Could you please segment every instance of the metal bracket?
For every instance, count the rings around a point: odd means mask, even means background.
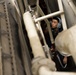
[[[2,57],[5,59],[12,58],[12,56],[11,55],[6,53],[2,53]]]

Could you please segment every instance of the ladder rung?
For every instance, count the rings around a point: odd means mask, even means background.
[[[36,19],[35,18],[35,22],[41,21],[45,19],[53,17],[64,13],[64,11],[59,11],[52,13],[45,16],[40,17]]]

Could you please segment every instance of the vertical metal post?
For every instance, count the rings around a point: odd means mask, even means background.
[[[73,2],[72,0],[67,0],[74,13],[76,16],[76,7]]]
[[[24,12],[24,7],[22,1],[23,0],[17,0],[18,4],[21,14],[22,16]]]
[[[64,14],[59,15],[61,16],[63,29],[64,30],[68,29],[67,28],[67,27]],[[61,11],[65,11],[63,9],[62,1],[61,0],[57,0],[59,6],[59,10]]]

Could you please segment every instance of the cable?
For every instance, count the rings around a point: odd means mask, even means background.
[[[63,67],[61,68],[66,68],[67,66],[67,64],[64,65],[64,67],[61,61],[59,56],[57,54],[57,57],[61,66]]]

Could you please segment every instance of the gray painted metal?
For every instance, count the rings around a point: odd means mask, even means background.
[[[16,16],[16,15],[15,11],[16,13],[15,9],[16,9],[14,5],[13,4],[12,0],[4,0],[6,1],[0,0],[0,22],[1,20],[0,24],[1,22],[0,27],[0,35],[1,39],[0,37],[2,49],[2,75],[24,75],[24,70],[22,64],[22,62],[20,58],[21,54],[20,56],[18,55],[20,48],[19,42],[17,36],[18,38],[18,30],[17,26],[18,22]],[[20,16],[19,12],[17,10],[18,13],[17,13],[19,17],[20,17]]]
[[[68,27],[68,28],[76,24],[76,15],[74,13],[67,0],[62,0],[64,6],[64,10],[67,23]]]
[[[4,1],[2,0],[0,0],[0,17],[1,23],[0,27],[1,29],[0,36],[2,48],[2,53],[3,57],[2,61],[4,62],[1,62],[0,60],[0,62],[4,64],[1,65],[3,66],[2,71],[3,75],[13,75],[11,74],[16,75],[24,75],[23,70],[22,72],[23,68],[21,64],[22,63],[20,59],[19,58],[18,54],[16,50],[17,49],[16,46],[18,46],[14,43],[16,43],[16,40],[14,39],[15,37],[14,38],[16,31],[15,33],[15,29],[14,25],[15,27],[18,23],[19,30],[18,33],[19,31],[20,40],[22,51],[22,56],[24,64],[24,67],[27,75],[31,75],[30,66],[31,68],[30,62],[31,62],[28,51],[26,40],[24,37],[23,30],[22,31],[22,26],[21,19],[20,19],[22,14],[23,14],[25,10],[23,6],[23,4],[21,0],[16,0],[18,1],[19,8],[21,12],[21,16],[20,14],[17,10],[16,8],[16,12],[18,13],[15,13],[15,7],[12,2],[12,0],[3,0],[6,2],[6,5],[1,3],[1,1]],[[75,24],[76,24],[76,16],[68,3],[68,1],[66,0],[62,0],[64,6],[64,10],[67,23],[68,27],[70,27]],[[47,4],[48,12],[48,13],[53,12],[58,10],[57,0],[45,0],[46,4]],[[28,3],[31,5],[36,5],[37,1],[38,0],[28,0]],[[9,25],[7,21],[10,21],[10,23]],[[72,1],[75,1],[74,4],[76,4],[76,2],[75,0]],[[24,0],[25,3],[26,0]],[[14,40],[12,40],[13,37]],[[8,13],[7,10],[9,11]],[[17,1],[15,0],[13,0],[15,1]],[[1,50],[0,52],[1,54]],[[7,7],[6,6],[7,4]],[[2,12],[4,13],[1,13]],[[6,14],[8,15],[5,15]],[[11,35],[12,34],[14,35]],[[8,7],[8,9],[7,8]]]
[[[0,75],[3,75],[3,71],[2,62],[2,47],[0,45]],[[0,41],[1,43],[1,39]]]
[[[37,4],[37,0],[28,0],[29,5],[31,5],[32,6]]]
[[[47,6],[48,12],[49,13],[55,12],[59,10],[58,7],[57,0],[44,0]]]
[[[11,74],[17,75],[17,70],[15,56],[14,51],[14,47],[12,37],[10,25],[8,15],[7,7],[5,2],[4,1],[0,3],[0,8],[1,6],[0,12],[1,14],[5,14],[1,17],[0,18],[0,31],[1,35],[0,33],[1,40],[2,52],[3,60],[2,58],[3,62],[2,60],[3,71],[2,69],[4,75],[13,75]],[[8,68],[10,69],[7,69]]]

